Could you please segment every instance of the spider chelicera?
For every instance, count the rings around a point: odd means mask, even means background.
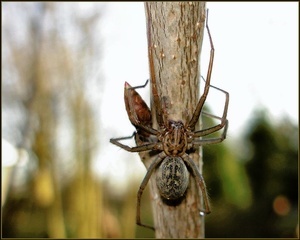
[[[135,90],[137,87],[132,87],[127,83],[125,83],[125,103],[129,118],[132,124],[136,127],[137,131],[132,136],[110,139],[110,142],[130,152],[138,152],[154,150],[160,152],[150,165],[137,193],[137,201],[136,222],[138,225],[153,229],[153,227],[141,223],[140,214],[140,204],[142,194],[153,172],[156,171],[156,182],[160,195],[163,200],[172,201],[182,198],[185,193],[189,183],[188,179],[190,171],[201,190],[205,205],[205,214],[210,213],[210,208],[204,180],[195,163],[189,156],[187,152],[200,146],[219,143],[225,140],[228,126],[227,113],[229,101],[229,93],[210,84],[214,55],[214,47],[207,21],[206,22],[206,27],[211,45],[210,58],[204,90],[197,105],[191,120],[185,124],[181,121],[175,121],[167,119],[163,125],[158,129],[152,128],[151,114],[150,110]],[[226,95],[222,118],[203,112],[202,109],[209,91],[210,86],[224,93]],[[195,127],[199,119],[201,113],[208,116],[220,120],[220,124],[204,129],[195,131]],[[134,136],[142,140],[142,143],[134,147],[130,147],[121,143],[120,141],[131,138]],[[223,129],[221,136],[216,138],[201,138],[221,130]]]

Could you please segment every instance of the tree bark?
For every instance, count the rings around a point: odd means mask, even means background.
[[[151,84],[151,110],[153,122],[153,128],[158,129],[164,125],[164,120],[180,120],[185,124],[191,119],[199,99],[199,90],[200,66],[199,62],[203,37],[205,18],[205,2],[147,2],[145,5],[147,23],[148,45],[149,60]],[[204,238],[204,217],[200,215],[200,211],[204,209],[202,201],[202,195],[192,175],[190,173],[189,184],[184,200],[178,206],[170,206],[162,202],[156,185],[154,173],[150,180],[150,187],[154,221],[155,233],[157,238]],[[202,172],[201,149],[195,149],[197,150],[189,155],[199,168],[200,173]],[[147,169],[156,156],[151,156],[147,153],[139,153]],[[195,129],[200,129],[198,124]]]

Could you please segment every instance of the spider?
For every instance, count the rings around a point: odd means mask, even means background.
[[[210,84],[214,55],[214,47],[207,21],[206,22],[206,27],[208,34],[211,48],[210,53],[210,57],[206,80],[204,90],[202,95],[190,120],[185,124],[181,121],[175,121],[167,119],[159,129],[152,128],[151,113],[146,104],[135,90],[146,85],[137,87],[132,87],[127,83],[125,83],[125,103],[127,112],[130,120],[137,130],[132,136],[110,139],[110,142],[130,152],[157,151],[159,152],[156,158],[150,165],[137,193],[136,223],[141,226],[155,230],[154,227],[143,224],[140,218],[140,203],[143,192],[153,172],[156,171],[156,182],[162,200],[169,201],[175,201],[183,197],[187,189],[189,182],[188,177],[190,171],[201,190],[205,205],[205,214],[210,213],[210,208],[204,180],[195,163],[189,156],[187,152],[193,150],[197,147],[210,144],[214,144],[222,142],[226,137],[227,130],[228,126],[227,113],[229,101],[229,93]],[[210,87],[217,89],[225,94],[225,103],[222,117],[218,117],[208,113],[202,112],[202,109],[209,91]],[[195,127],[199,119],[201,113],[208,116],[220,120],[220,124],[204,129],[195,131]],[[139,137],[142,143],[134,147],[130,147],[121,143],[121,140],[129,139],[133,137]],[[221,136],[216,138],[201,138],[221,130],[223,129]]]

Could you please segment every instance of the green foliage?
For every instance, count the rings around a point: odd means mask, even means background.
[[[269,119],[266,110],[260,110],[253,114],[254,118],[250,120],[249,128],[241,141],[244,145],[243,148],[248,150],[243,159],[238,158],[236,152],[223,146],[204,149],[205,160],[204,171],[206,175],[207,187],[213,182],[212,189],[216,186],[223,186],[213,189],[218,192],[211,197],[215,207],[211,215],[207,217],[206,232],[206,237],[295,237],[297,222],[298,200],[298,127],[294,125],[286,118],[275,124]],[[216,160],[208,159],[208,156],[216,158]],[[210,163],[214,167],[209,167]],[[217,151],[212,153],[209,151]]]

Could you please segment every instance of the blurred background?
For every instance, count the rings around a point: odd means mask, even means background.
[[[110,138],[131,135],[134,130],[126,114],[123,97],[124,82],[128,81],[132,86],[141,85],[149,78],[145,18],[143,3],[121,3],[3,2],[2,11],[2,238],[119,238],[154,237],[154,232],[135,225],[136,193],[146,171],[136,153],[129,153],[109,143]],[[230,92],[229,114],[229,129],[226,141],[221,144],[205,146],[203,172],[212,206],[212,213],[206,217],[206,237],[261,237],[298,237],[298,48],[299,34],[297,2],[267,3],[209,3],[209,24],[216,50],[211,84]],[[224,94],[212,89],[207,100],[206,110],[220,116],[224,102]],[[206,76],[210,47],[206,35],[202,47],[201,67],[202,75]],[[148,188],[143,196],[142,219],[150,224],[152,220]],[[138,90],[149,105],[149,87]],[[215,124],[213,119],[203,117],[204,127]]]

